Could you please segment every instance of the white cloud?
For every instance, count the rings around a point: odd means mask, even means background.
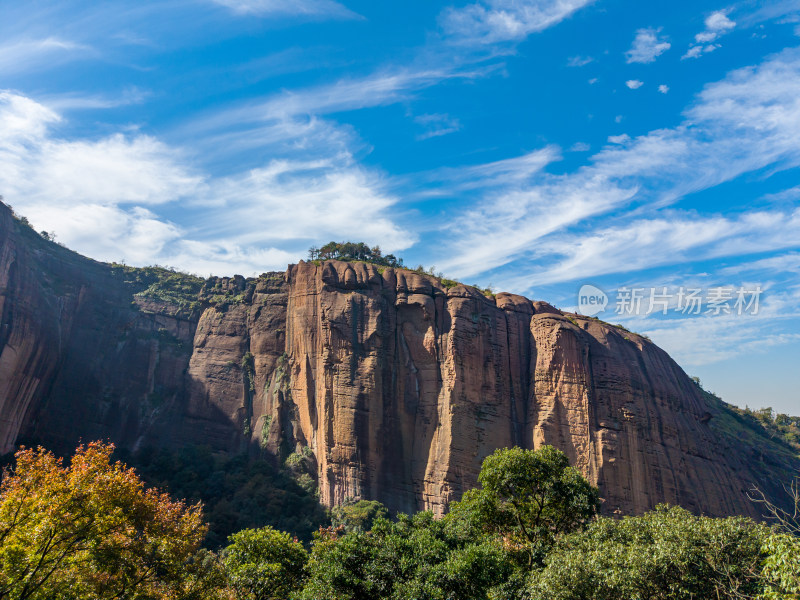
[[[61,117],[46,107],[28,98],[5,91],[0,91],[0,128],[3,132],[0,142],[7,151],[9,148],[21,150],[25,144],[35,142],[43,138],[50,124],[60,121]]]
[[[664,36],[659,35],[661,29],[650,28],[638,29],[631,49],[626,52],[626,63],[650,63],[655,61],[657,57],[670,49],[671,45]]]
[[[288,260],[302,257],[307,246],[322,239],[360,239],[395,250],[408,247],[415,239],[388,214],[398,200],[386,192],[380,176],[355,166],[348,152],[328,146],[319,149],[334,152],[313,161],[277,160],[257,169],[216,179],[191,168],[184,152],[149,136],[115,134],[98,139],[61,139],[49,129],[63,120],[57,113],[28,98],[5,91],[0,96],[0,188],[7,200],[39,229],[54,231],[65,245],[103,261],[124,259],[133,264],[158,263],[172,265],[204,274],[241,272],[249,274],[271,268],[284,268]],[[184,210],[181,228],[162,215],[174,210]]]
[[[703,46],[694,46],[690,47],[687,51],[681,58],[683,59],[692,58],[696,58],[700,57],[703,53]]]
[[[773,256],[763,259],[742,263],[731,267],[727,267],[720,270],[720,275],[726,275],[750,272],[775,274],[776,273],[793,273],[800,274],[800,253],[794,252]]]
[[[715,32],[702,32],[695,35],[695,41],[701,43],[705,43],[713,41],[717,38],[718,34]]]
[[[653,322],[638,329],[654,340],[682,365],[692,367],[710,364],[738,356],[764,352],[773,347],[800,340],[800,334],[783,332],[780,328],[785,319],[753,319],[747,316],[708,316],[697,319],[681,319],[670,322],[666,321]]]
[[[629,135],[625,134],[613,136],[608,136],[608,142],[614,144],[622,144],[627,143],[631,139]]]
[[[7,197],[21,197],[26,201],[54,204],[70,204],[78,200],[93,203],[123,203],[154,204],[167,202],[196,190],[201,180],[180,165],[180,154],[148,136],[127,137],[119,134],[93,141],[67,141],[49,137],[49,126],[61,119],[57,114],[30,99],[8,92],[0,92],[0,121],[4,134],[0,141],[0,181]]]
[[[453,42],[469,44],[490,44],[502,42],[519,42],[531,34],[546,29],[559,23],[581,8],[593,2],[593,0],[483,0],[460,8],[448,8],[439,16],[445,33]]]
[[[0,74],[8,75],[28,72],[32,70],[45,68],[49,69],[86,55],[91,52],[91,48],[85,45],[53,36],[41,39],[19,39],[6,42],[0,46]]]
[[[587,143],[583,142],[577,142],[568,149],[573,152],[587,152],[591,149],[591,145]]]
[[[798,200],[800,199],[800,186],[794,186],[794,187],[763,196],[762,199],[772,202],[780,202]]]
[[[580,67],[585,66],[593,62],[595,58],[591,57],[574,56],[568,59],[567,65],[570,67]]]
[[[55,111],[108,109],[143,103],[151,94],[134,87],[125,90],[115,96],[103,94],[85,94],[71,93],[48,96],[41,99],[42,103]]]
[[[68,205],[62,204],[50,205],[44,202],[30,202],[26,201],[13,202],[16,209],[21,211],[38,229],[56,232],[58,241],[77,251],[85,253],[95,259],[111,261],[125,260],[129,264],[140,265],[166,262],[165,250],[169,244],[180,239],[184,232],[176,225],[161,219],[147,209],[140,207],[125,208],[112,204],[97,204],[90,202],[76,201]],[[11,202],[15,196],[5,198]]]
[[[707,31],[718,32],[724,31],[732,29],[736,26],[735,22],[728,18],[726,11],[716,11],[706,18],[705,23]]]
[[[263,16],[305,16],[339,18],[357,18],[359,16],[338,2],[331,0],[293,0],[289,2],[282,0],[213,0],[213,2],[224,6],[239,14]]]
[[[411,93],[437,84],[444,80],[455,79],[471,80],[484,77],[494,72],[498,67],[492,65],[470,69],[407,69],[375,73],[362,78],[342,79],[330,84],[271,95],[259,101],[253,101],[235,108],[221,111],[208,118],[190,123],[186,128],[192,132],[217,130],[230,131],[236,126],[261,122],[287,123],[298,117],[305,118],[391,104],[408,99]]]
[[[308,163],[293,161],[274,161],[265,167],[210,183],[206,205],[222,207],[225,211],[213,211],[207,219],[200,219],[199,228],[244,244],[256,242],[265,237],[275,240],[294,240],[300,231],[305,239],[319,239],[331,236],[357,237],[373,243],[382,242],[393,249],[408,246],[413,238],[386,216],[386,210],[396,203],[397,199],[382,192],[383,185],[378,177],[356,167],[345,165],[332,160]],[[243,230],[242,223],[248,223],[247,229]]]
[[[750,3],[758,8],[750,13],[739,13],[739,20],[744,27],[749,27],[762,22],[770,20],[775,20],[787,22],[787,20],[797,18],[800,13],[800,2],[797,0],[771,0],[768,2],[760,2]]]
[[[461,127],[459,120],[446,114],[425,114],[414,117],[414,122],[422,127],[424,131],[416,136],[417,141],[445,135],[459,131]]]
[[[406,180],[418,188],[422,183],[433,189],[424,191],[421,195],[428,196],[454,195],[472,190],[500,188],[510,185],[523,185],[542,172],[546,166],[562,159],[560,149],[556,146],[548,146],[520,156],[487,163],[456,168],[445,167],[425,173],[416,173]]]
[[[725,79],[707,86],[686,113],[685,122],[675,128],[655,130],[621,145],[608,146],[592,157],[592,163],[572,173],[556,176],[544,173],[522,184],[514,182],[485,196],[482,202],[466,211],[452,226],[453,236],[443,250],[448,258],[438,261],[439,266],[456,277],[471,276],[529,256],[535,248],[546,247],[553,234],[578,226],[585,228],[590,219],[623,207],[635,200],[652,212],[690,193],[706,189],[767,166],[780,170],[800,165],[800,138],[793,134],[800,129],[800,50],[792,49],[775,55],[760,65],[731,72]],[[769,222],[777,230],[762,229],[759,235],[776,240],[786,240],[781,231],[800,234],[791,230],[799,217],[755,212],[750,223],[754,228],[759,218]],[[721,237],[715,251],[742,251],[751,246]],[[625,269],[625,264],[609,260],[604,268]],[[733,225],[724,221],[723,228]]]
[[[712,43],[725,34],[735,28],[736,23],[727,17],[728,11],[722,10],[710,14],[705,20],[705,30],[695,35],[695,42],[682,57],[682,59],[691,58],[697,58],[704,54],[709,53],[720,47],[719,44]]]
[[[658,91],[663,94],[667,94],[668,93],[670,88],[666,85],[664,84],[662,84],[658,86]]]
[[[637,271],[664,265],[670,265],[791,248],[800,246],[800,209],[793,212],[772,211],[752,212],[732,218],[720,216],[702,217],[691,213],[673,212],[663,217],[634,220],[623,225],[596,229],[588,234],[565,233],[548,237],[548,243],[534,250],[530,257],[539,267],[526,272],[525,279],[529,285],[540,285],[600,276],[605,274]],[[511,280],[510,285],[516,289],[522,282]]]
[[[639,88],[643,85],[644,82],[637,80],[633,79],[635,80],[627,80],[625,83],[627,87],[633,90],[635,90]]]
[[[763,290],[759,300],[758,312],[739,315],[734,311],[729,314],[707,315],[690,318],[671,319],[643,318],[629,322],[630,326],[647,334],[684,366],[694,367],[730,359],[737,356],[750,356],[767,352],[772,348],[800,340],[796,325],[800,312],[798,297],[800,290],[796,285],[779,286],[763,280],[742,283],[751,290],[758,284]],[[731,280],[728,285],[737,283]]]

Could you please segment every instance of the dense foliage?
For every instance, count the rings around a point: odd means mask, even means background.
[[[148,484],[169,490],[174,497],[188,499],[193,502],[201,501],[205,508],[205,515],[210,527],[205,546],[216,549],[224,546],[228,536],[243,529],[269,525],[281,530],[289,531],[305,542],[310,541],[314,531],[329,522],[328,516],[313,492],[300,477],[295,478],[295,462],[290,455],[286,469],[279,469],[262,459],[254,459],[246,455],[231,456],[212,453],[208,447],[188,446],[178,450],[146,448],[134,455],[120,453],[121,457],[134,466]]]
[[[562,538],[549,554],[544,568],[532,574],[528,594],[532,598],[567,600],[575,598],[592,598],[598,600],[626,600],[632,598],[657,598],[665,600],[689,600],[697,598],[724,598],[753,597],[761,589],[759,577],[762,545],[768,534],[766,527],[743,518],[716,519],[694,516],[682,508],[662,506],[640,517],[629,517],[618,520],[602,518],[592,523],[585,531]]]
[[[319,248],[315,247],[311,247],[308,252],[309,260],[327,260],[360,261],[368,262],[383,266],[392,267],[403,267],[403,260],[397,258],[392,254],[383,255],[379,246],[370,247],[366,244],[362,242],[345,242],[339,243],[331,241]]]
[[[231,535],[229,539],[231,543],[223,552],[223,563],[230,586],[234,589],[238,597],[256,600],[269,600],[273,598],[287,598],[302,585],[308,554],[303,546],[288,533],[280,532],[268,526],[258,529],[247,529]]]
[[[180,599],[295,600],[512,600],[671,600],[710,599],[797,600],[800,596],[800,548],[798,516],[763,503],[777,518],[774,528],[741,517],[722,519],[696,516],[681,508],[664,506],[640,516],[615,519],[597,516],[598,493],[555,448],[498,450],[484,461],[477,489],[465,494],[441,519],[426,511],[390,520],[384,506],[370,501],[348,502],[332,511],[333,526],[319,527],[309,545],[263,521],[280,522],[309,529],[320,505],[302,504],[304,496],[290,486],[292,470],[304,460],[302,451],[284,473],[245,457],[227,460],[195,447],[178,452],[150,451],[136,458],[149,479],[171,480],[173,491],[192,498],[207,497],[218,528],[212,533],[219,547],[227,534],[227,546],[217,553],[199,548],[206,530],[199,505],[189,506],[145,487],[134,471],[111,459],[112,446],[93,444],[79,448],[68,467],[44,449],[19,451],[14,469],[6,472],[0,491],[0,598],[81,600],[114,598],[136,600]],[[242,528],[237,524],[260,521],[258,528]],[[797,483],[788,487],[800,505]]]
[[[501,536],[507,544],[524,554],[529,565],[540,562],[558,536],[580,529],[595,515],[599,505],[598,490],[589,484],[575,468],[569,466],[566,454],[550,446],[546,446],[537,451],[515,448],[498,450],[484,460],[479,476],[481,487],[467,492],[461,501],[451,505],[451,513],[466,518],[489,533]]]
[[[783,413],[777,413],[770,407],[763,408],[755,410],[748,407],[743,409],[729,405],[728,406],[746,419],[752,423],[763,428],[766,433],[773,439],[778,440],[792,448],[800,455],[800,417],[790,415]]]
[[[308,579],[300,595],[303,599],[372,600],[388,599],[399,600],[419,598],[443,600],[450,598],[466,600],[486,598],[488,591],[503,583],[514,567],[498,537],[484,535],[465,521],[451,518],[435,519],[431,512],[421,512],[411,517],[401,514],[395,523],[379,517],[369,532],[357,531],[343,534],[343,530],[327,529],[316,536],[308,566]]]
[[[95,443],[79,448],[67,467],[49,451],[24,449],[17,453],[15,470],[5,472],[0,493],[0,597],[19,599],[81,598],[144,598],[203,597],[204,577],[195,570],[191,559],[199,549],[206,531],[199,506],[188,506],[154,490],[146,490],[132,469],[111,461],[112,446]]]
[[[120,280],[139,298],[160,301],[175,305],[188,316],[193,315],[199,310],[200,306],[198,295],[205,280],[197,276],[179,271],[174,268],[155,265],[144,267],[133,267],[118,263],[111,263],[111,275]]]
[[[373,524],[376,519],[381,518],[385,519],[389,518],[389,514],[384,505],[376,501],[359,500],[355,502],[351,501],[346,502],[339,506],[335,507],[331,510],[332,524],[334,528],[343,528],[345,532],[365,532],[371,530]]]

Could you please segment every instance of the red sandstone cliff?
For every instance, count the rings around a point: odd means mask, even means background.
[[[640,512],[665,501],[714,515],[755,513],[744,493],[753,483],[772,491],[798,461],[776,446],[750,447],[737,443],[723,407],[703,393],[664,352],[644,338],[595,320],[564,314],[547,304],[506,293],[489,299],[474,289],[460,285],[446,289],[433,277],[361,263],[303,263],[256,278],[211,278],[203,283],[190,307],[150,296],[121,269],[86,259],[41,238],[0,204],[0,447],[6,453],[21,441],[40,442],[66,452],[81,439],[109,438],[130,449],[151,445],[206,444],[223,451],[248,451],[270,457],[309,447],[316,460],[321,501],[330,505],[351,498],[376,498],[395,510],[442,509],[474,484],[482,459],[497,447],[555,444],[602,490],[605,512]]]
[[[291,367],[291,390],[303,436],[318,458],[320,495],[325,504],[337,504],[348,498],[378,498],[397,508],[443,510],[445,504],[475,484],[482,459],[497,447],[556,445],[603,491],[605,511],[641,512],[663,501],[712,514],[753,513],[744,491],[772,476],[754,466],[750,455],[710,425],[718,410],[667,354],[644,338],[599,321],[562,313],[548,305],[505,293],[491,299],[464,285],[445,289],[436,279],[405,271],[332,261],[321,265],[302,262],[288,270],[287,350]]]

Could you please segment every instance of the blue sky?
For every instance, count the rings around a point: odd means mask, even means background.
[[[20,213],[70,247],[97,259],[173,266],[200,274],[257,274],[303,258],[309,246],[333,240],[363,240],[458,279],[575,308],[579,288],[588,282],[609,294],[609,307],[597,316],[647,334],[710,389],[733,403],[800,413],[800,101],[800,0],[747,1],[487,0],[448,3],[311,0],[178,0],[167,2],[0,2],[0,194]],[[761,290],[758,313],[680,313],[673,293],[682,288],[719,288]],[[667,289],[673,298],[667,314],[616,315],[617,289]]]

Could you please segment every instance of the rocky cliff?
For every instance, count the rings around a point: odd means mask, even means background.
[[[0,451],[9,452],[19,443],[42,443],[66,453],[82,439],[110,438],[126,448],[204,444],[221,451],[246,452],[276,461],[297,450],[312,455],[322,502],[331,506],[350,498],[378,499],[394,510],[432,509],[438,512],[475,483],[482,459],[497,447],[556,445],[602,490],[604,512],[636,513],[666,501],[712,515],[755,513],[744,492],[755,483],[772,494],[798,463],[795,455],[765,438],[745,445],[738,440],[737,423],[722,404],[703,392],[668,355],[645,338],[599,321],[564,313],[547,304],[508,294],[488,297],[468,286],[445,287],[434,277],[362,263],[299,263],[283,274],[201,280],[162,269],[137,269],[91,261],[42,238],[0,204]]]

